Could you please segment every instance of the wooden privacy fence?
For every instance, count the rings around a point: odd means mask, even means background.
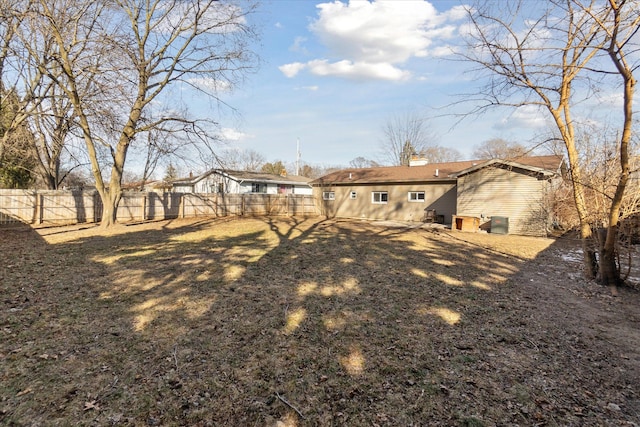
[[[201,194],[185,193],[125,192],[121,200],[117,212],[117,220],[123,222],[198,217],[214,217],[234,215],[261,215],[294,216],[317,215],[315,198],[311,195],[279,194]],[[102,203],[97,191],[88,191],[0,190],[0,224],[15,223],[42,224],[63,224],[93,222],[99,222],[102,214]]]

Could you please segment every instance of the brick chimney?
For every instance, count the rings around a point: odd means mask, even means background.
[[[428,164],[429,163],[427,158],[415,156],[412,156],[411,160],[410,158],[409,166],[423,166]]]

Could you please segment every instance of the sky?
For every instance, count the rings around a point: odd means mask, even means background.
[[[220,117],[223,138],[229,148],[258,151],[269,161],[295,162],[297,146],[303,163],[326,166],[346,166],[357,156],[381,162],[384,138],[382,127],[394,116],[413,113],[426,117],[439,145],[457,149],[466,160],[472,158],[473,147],[491,138],[502,138],[527,144],[545,124],[539,115],[522,111],[497,110],[481,116],[471,116],[461,122],[457,114],[470,111],[473,105],[455,104],[464,93],[472,92],[478,80],[469,70],[469,64],[453,60],[450,54],[451,47],[458,43],[466,21],[459,1],[424,1],[420,0],[358,1],[265,0],[253,18],[262,35],[255,51],[261,59],[260,69],[233,92],[222,98],[239,113],[239,118],[228,115]]]

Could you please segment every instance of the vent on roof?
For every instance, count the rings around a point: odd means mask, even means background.
[[[434,173],[435,177],[437,177],[439,176],[439,169],[435,169],[435,175]]]

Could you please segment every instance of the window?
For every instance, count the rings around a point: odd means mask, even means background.
[[[388,193],[385,191],[380,191],[376,192],[372,192],[372,203],[377,204],[386,204],[388,201]]]
[[[278,187],[278,194],[292,194],[293,192],[293,187],[290,185],[279,184]]]
[[[355,191],[351,191],[350,194],[350,199],[356,199],[357,197],[357,193]]]
[[[252,193],[266,193],[267,191],[266,184],[262,183],[254,183],[256,182],[252,183]]]
[[[413,192],[409,192],[408,195],[408,200],[411,202],[424,202],[425,200],[425,192],[423,191],[415,191]]]
[[[335,200],[335,192],[331,191],[327,191],[323,192],[323,200]]]

